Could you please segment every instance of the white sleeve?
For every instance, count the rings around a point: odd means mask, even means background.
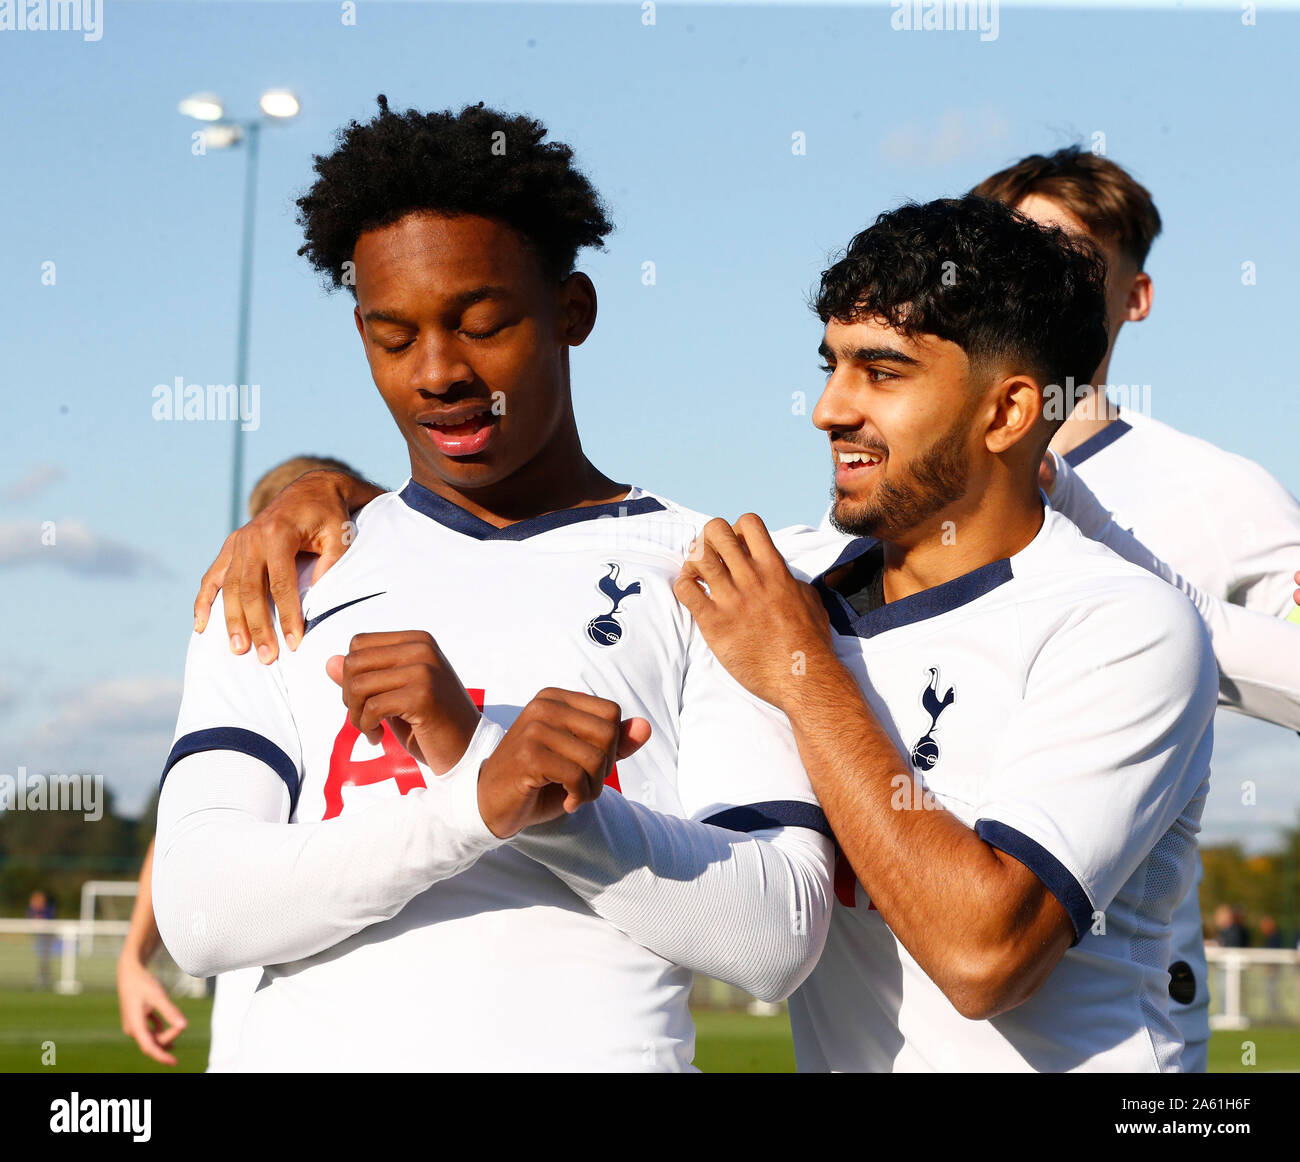
[[[1057,474],[1051,497],[1051,505],[1072,521],[1086,536],[1103,544],[1122,557],[1167,581],[1188,596],[1199,612],[1209,632],[1219,673],[1219,703],[1235,711],[1300,731],[1300,624],[1216,598],[1199,589],[1118,525],[1103,505],[1065,460],[1050,452],[1056,462]],[[1295,558],[1300,569],[1300,549]]]
[[[283,963],[319,952],[367,926],[394,915],[420,891],[471,866],[479,856],[501,843],[484,824],[477,809],[477,769],[503,735],[501,728],[483,717],[462,762],[431,786],[360,813],[311,824],[289,823],[301,772],[296,730],[277,666],[263,666],[250,654],[238,658],[226,648],[223,616],[217,608],[205,633],[192,639],[176,742],[169,757],[159,802],[153,878],[154,910],[163,939],[177,963],[190,974],[205,976],[235,968]]]
[[[744,832],[782,826],[800,826],[831,836],[830,828],[804,769],[792,728],[783,712],[749,693],[728,673],[692,622],[681,704],[676,779],[679,798],[686,816]],[[804,663],[798,656],[789,659],[793,671]]]
[[[709,652],[695,627],[682,698],[676,777],[679,798],[689,819],[664,815],[608,791],[569,818],[521,832],[514,846],[555,873],[599,914],[642,945],[670,961],[735,985],[762,999],[777,1000],[792,992],[815,966],[829,927],[833,849],[830,829],[803,770],[791,728],[782,712],[746,693]]]
[[[671,962],[740,987],[760,999],[774,1001],[788,996],[808,976],[821,952],[829,926],[832,849],[828,838],[799,826],[746,833],[658,813],[609,789],[572,816],[520,832],[513,846],[554,873],[599,915],[638,943]]]
[[[975,832],[1030,868],[1064,905],[1080,938],[1090,927],[1094,911],[1105,909],[1156,845],[1176,823],[1190,839],[1198,828],[1212,750],[1215,674],[1207,634],[1187,602],[1148,579],[1135,575],[1128,583],[1056,615],[1065,621],[1044,640],[1037,631],[1026,631],[1025,646],[1032,656],[1021,704],[1000,730],[1000,740],[977,794]]]
[[[1227,595],[1229,601],[1265,615],[1287,617],[1294,609],[1294,574],[1300,567],[1300,504],[1290,492],[1260,465],[1234,454],[1230,459],[1234,470],[1215,485],[1229,499],[1230,507],[1222,512],[1218,533],[1231,570],[1231,587]]]

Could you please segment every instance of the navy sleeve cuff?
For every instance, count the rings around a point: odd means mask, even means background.
[[[1016,859],[1031,870],[1064,907],[1072,922],[1075,932],[1073,944],[1077,944],[1090,928],[1093,920],[1093,910],[1087,895],[1074,877],[1056,857],[1040,844],[1016,829],[995,820],[981,819],[976,822],[975,831],[981,839]]]
[[[266,764],[281,778],[289,792],[291,803],[291,812],[296,809],[300,786],[298,771],[295,763],[281,748],[264,736],[242,728],[225,727],[208,729],[187,734],[176,741],[166,761],[160,781],[160,790],[171,768],[181,759],[195,754],[213,750],[225,750],[245,754]]]
[[[816,831],[829,838],[834,838],[825,814],[819,806],[801,801],[786,800],[756,803],[730,808],[707,818],[703,822],[728,830],[746,833],[780,827],[800,827]]]

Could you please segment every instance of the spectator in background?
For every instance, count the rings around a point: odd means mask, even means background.
[[[37,988],[43,991],[49,991],[53,985],[52,965],[54,950],[54,934],[41,931],[34,936],[34,943],[37,965]],[[34,890],[31,895],[25,913],[26,919],[45,920],[53,920],[55,916],[55,905],[53,897],[40,890]]]
[[[117,967],[117,981],[123,1032],[134,1038],[144,1054],[161,1063],[174,1066],[178,1061],[169,1048],[186,1028],[187,1020],[169,998],[166,988],[149,972],[149,962],[162,943],[153,912],[151,885],[154,846],[151,840],[139,877],[139,891]],[[261,969],[247,969],[220,975],[212,1015],[209,1069],[235,1048],[229,1040],[238,1035],[245,1008],[261,976]],[[329,469],[356,476],[360,474],[343,462],[327,457],[297,456],[267,471],[254,486],[249,497],[249,516],[256,517],[284,487],[312,470]]]
[[[1240,912],[1230,904],[1220,904],[1215,911],[1216,940],[1221,948],[1245,948],[1250,946],[1250,935],[1242,920]]]
[[[1282,936],[1275,919],[1270,915],[1266,915],[1260,918],[1258,926],[1261,946],[1266,949],[1283,949]]]
[[[298,456],[289,459],[274,467],[264,474],[254,486],[249,497],[248,506],[250,517],[254,517],[264,510],[280,491],[309,471],[325,469],[356,475],[355,471],[342,461],[328,457]]]

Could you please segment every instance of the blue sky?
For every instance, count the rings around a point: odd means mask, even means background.
[[[904,199],[955,194],[1023,154],[1096,139],[1153,190],[1166,226],[1148,265],[1157,286],[1152,318],[1124,331],[1111,371],[1114,382],[1149,384],[1155,417],[1257,460],[1300,493],[1292,338],[1300,251],[1293,210],[1300,158],[1289,121],[1297,100],[1294,60],[1300,13],[1262,4],[1255,26],[1242,25],[1240,5],[1001,7],[995,41],[973,32],[895,32],[890,5],[658,5],[649,27],[638,4],[358,3],[350,26],[339,3],[132,3],[108,1],[99,41],[70,32],[0,32],[0,127],[5,424],[0,429],[0,562],[5,664],[0,674],[0,772],[102,770],[130,808],[146,798],[171,738],[195,581],[226,533],[231,435],[228,424],[153,420],[155,385],[232,381],[243,150],[191,154],[192,123],[175,111],[181,96],[215,89],[236,116],[250,116],[263,89],[287,85],[302,99],[301,117],[264,133],[258,202],[250,380],[260,385],[260,427],[247,435],[247,483],[295,452],[333,453],[392,486],[406,476],[403,449],[369,379],[345,297],[326,294],[301,258],[292,204],[340,124],[370,115],[381,90],[396,107],[444,108],[476,100],[537,116],[569,144],[612,208],[618,231],[583,263],[602,295],[597,331],[573,359],[578,412],[588,453],[604,470],[723,516],[753,508],[777,525],[818,519],[830,486],[824,440],[791,405],[797,391],[816,401],[818,325],[805,300],[828,256],[880,211]],[[1292,734],[1238,720],[1224,723],[1206,834],[1264,846],[1300,806],[1300,745]],[[1246,777],[1260,781],[1259,804],[1241,808],[1235,788]],[[37,529],[54,520],[59,545],[39,548]],[[1256,263],[1256,285],[1242,285],[1242,262]],[[642,285],[644,262],[655,263],[655,286]]]

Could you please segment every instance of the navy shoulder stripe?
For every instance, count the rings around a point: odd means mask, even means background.
[[[1100,431],[1064,455],[1063,459],[1072,467],[1076,467],[1113,443],[1133,428],[1122,419],[1117,418]]]
[[[832,831],[824,813],[819,806],[801,801],[786,800],[756,803],[727,809],[704,820],[708,824],[725,829],[745,833],[779,827],[801,827],[816,831],[829,838],[833,838]]]
[[[1060,861],[1039,843],[1016,829],[995,820],[981,819],[976,822],[975,830],[981,839],[1016,859],[1030,869],[1067,910],[1075,931],[1073,944],[1077,944],[1090,929],[1093,919],[1093,909],[1084,890]]]
[[[186,734],[176,741],[166,761],[160,781],[160,790],[171,768],[184,757],[212,750],[226,750],[244,754],[263,762],[273,770],[285,784],[291,798],[291,811],[296,808],[300,787],[300,782],[297,767],[285,751],[264,736],[242,728],[224,727],[203,730]]]

